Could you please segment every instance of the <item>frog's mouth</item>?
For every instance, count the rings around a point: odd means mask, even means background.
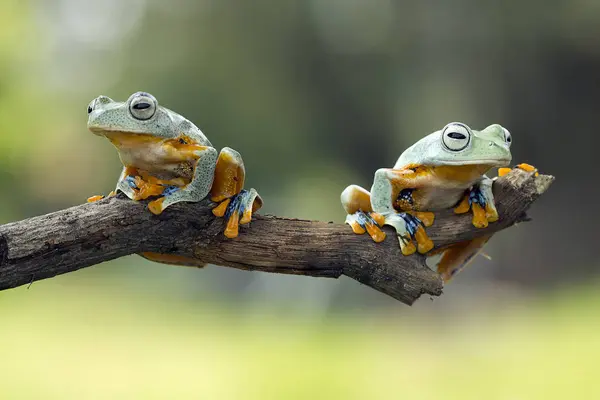
[[[88,129],[93,133],[99,136],[104,136],[106,137],[118,135],[134,135],[154,137],[155,136],[151,134],[146,132],[141,132],[124,131],[117,129],[112,129],[100,126],[88,125]]]
[[[504,167],[509,165],[513,158],[504,158],[502,159],[487,159],[465,160],[440,160],[445,165],[451,165],[455,166],[466,165],[474,165],[489,166],[490,168],[497,167]]]
[[[110,139],[113,138],[127,138],[125,137],[137,138],[144,141],[152,139],[159,141],[162,139],[155,136],[149,133],[141,132],[136,132],[117,130],[109,129],[101,127],[93,126],[89,126],[88,128],[93,134],[106,137]]]

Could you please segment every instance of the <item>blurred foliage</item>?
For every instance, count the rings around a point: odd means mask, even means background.
[[[244,309],[224,307],[211,301],[188,302],[174,296],[134,290],[120,281],[97,276],[95,281],[81,282],[71,277],[13,291],[10,298],[0,298],[4,329],[0,333],[0,351],[5,361],[0,376],[2,398],[26,399],[94,399],[117,398],[140,399],[189,398],[214,399],[499,399],[529,399],[599,398],[600,390],[595,366],[600,355],[600,344],[597,339],[599,300],[594,287],[531,300],[504,302],[502,310],[484,307],[473,313],[434,320],[419,313],[401,319],[392,311],[388,315],[347,313],[325,318],[317,314],[293,314],[273,303]]]
[[[479,398],[518,399],[599,396],[593,367],[600,350],[594,337],[598,322],[594,315],[600,299],[594,290],[579,286],[598,277],[598,256],[593,243],[600,217],[594,212],[598,196],[596,156],[600,77],[600,2],[577,0],[479,2],[471,0],[449,2],[373,0],[51,0],[3,0],[0,16],[0,224],[81,203],[88,195],[110,192],[122,167],[111,145],[86,131],[86,104],[100,93],[122,101],[136,90],[150,91],[164,105],[194,121],[217,147],[230,146],[240,151],[246,164],[248,185],[258,188],[265,200],[264,213],[343,222],[339,193],[350,182],[369,187],[375,169],[393,164],[400,153],[417,139],[455,119],[477,128],[500,122],[512,132],[514,162],[529,162],[558,180],[530,211],[534,221],[497,234],[486,249],[494,261],[479,258],[446,289],[444,297],[434,303],[424,299],[412,310],[346,279],[334,281],[249,273],[221,268],[194,269],[161,267],[134,256],[0,295],[5,328],[1,334],[0,393],[32,398],[156,397],[259,398]]]
[[[600,60],[600,7],[592,1],[533,1],[524,6],[515,0],[488,4],[466,1],[448,3],[345,0],[170,1],[150,0],[107,1],[69,0],[17,2],[5,1],[1,27],[0,126],[3,132],[0,177],[8,192],[0,216],[6,221],[78,203],[89,194],[110,191],[119,172],[118,158],[110,145],[85,132],[86,104],[100,93],[122,100],[137,89],[154,93],[161,103],[195,121],[217,147],[231,146],[242,152],[248,171],[248,184],[259,189],[267,201],[264,212],[341,221],[344,216],[337,197],[349,182],[369,186],[374,169],[392,164],[403,149],[419,138],[453,120],[461,120],[478,129],[498,121],[514,133],[514,161],[531,163],[559,178],[556,185],[531,211],[536,222],[497,236],[490,246],[495,262],[484,271],[468,273],[465,279],[510,281],[540,287],[571,279],[579,280],[593,273],[597,257],[587,242],[555,233],[558,228],[579,233],[583,220],[599,221],[582,210],[593,207],[598,190],[592,186],[576,198],[580,208],[561,211],[583,182],[594,179],[594,153],[598,139],[595,133]],[[566,165],[577,165],[577,176],[562,174]],[[565,247],[578,254],[575,265],[569,252],[545,251]],[[583,147],[565,139],[574,136]]]

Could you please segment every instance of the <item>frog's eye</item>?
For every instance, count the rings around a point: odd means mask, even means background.
[[[510,147],[512,143],[512,137],[510,133],[507,129],[503,128],[504,131],[505,141],[508,147]]]
[[[155,99],[149,96],[143,94],[139,94],[139,95],[133,98],[130,103],[130,111],[133,117],[139,120],[146,120],[151,118],[155,114],[156,108],[156,103]]]
[[[453,151],[459,151],[464,150],[468,146],[470,142],[471,134],[470,129],[466,125],[458,123],[452,123],[447,125],[444,129],[442,133],[442,141],[444,145],[448,150]]]

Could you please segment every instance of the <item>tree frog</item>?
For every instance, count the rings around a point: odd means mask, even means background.
[[[120,190],[133,200],[141,200],[156,196],[147,206],[153,214],[160,214],[169,206],[181,201],[197,202],[209,196],[213,203],[218,204],[212,211],[215,216],[228,218],[224,234],[228,238],[238,237],[238,225],[251,222],[252,214],[262,206],[262,200],[255,189],[244,190],[245,170],[241,155],[236,151],[227,147],[218,152],[198,127],[182,116],[160,105],[154,96],[145,92],[133,93],[126,102],[117,102],[106,96],[99,96],[88,104],[88,128],[94,134],[105,137],[116,147],[124,167],[112,195]],[[147,253],[148,257],[157,261],[186,265],[189,260],[171,259],[167,256]],[[104,196],[93,196],[88,201],[100,200]]]
[[[347,214],[346,222],[358,234],[368,233],[376,243],[385,240],[385,233],[380,229],[384,225],[390,225],[395,229],[403,255],[410,255],[417,251],[422,254],[428,253],[434,246],[424,228],[433,225],[435,211],[454,207],[456,213],[473,212],[472,223],[477,229],[486,227],[499,219],[492,192],[492,180],[484,174],[494,167],[506,167],[512,160],[510,149],[512,138],[508,130],[496,123],[480,131],[473,130],[464,123],[454,122],[418,141],[402,153],[393,168],[383,168],[376,171],[373,184],[370,192],[356,185],[349,186],[341,193],[341,202]],[[437,265],[438,271],[446,282],[469,262],[486,243],[490,236],[456,244],[442,250],[442,257]]]

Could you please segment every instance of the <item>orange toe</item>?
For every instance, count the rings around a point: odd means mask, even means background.
[[[363,234],[367,231],[356,221],[349,222],[352,229],[355,234]]]
[[[504,176],[510,172],[511,170],[511,168],[499,168],[498,171],[498,176],[500,177]]]
[[[409,239],[407,242],[404,242],[404,246],[401,246],[401,250],[403,255],[407,256],[411,255],[415,253],[417,249],[415,245],[412,240]]]
[[[459,204],[454,208],[454,212],[457,214],[462,214],[468,212],[470,208],[469,201],[469,196],[465,195]]]
[[[163,209],[163,207],[164,197],[151,201],[148,205],[148,209],[155,215],[158,215],[162,213]]]
[[[238,236],[239,230],[239,213],[235,212],[230,217],[225,230],[224,235],[229,238],[234,238]]]
[[[246,224],[250,222],[251,222],[252,216],[252,209],[246,209],[243,214],[241,220],[240,218],[239,224]]]
[[[217,207],[213,208],[212,212],[215,216],[219,217],[223,217],[231,200],[230,199],[226,199],[226,200],[220,203]]]
[[[517,168],[521,169],[527,172],[531,172],[535,170],[536,168],[533,166],[529,164],[525,163],[522,163],[517,165]]]
[[[415,234],[415,239],[417,242],[417,248],[419,253],[424,254],[431,250],[434,246],[432,241],[427,235],[423,227],[419,226]]]
[[[100,195],[95,195],[97,196],[92,196],[87,199],[87,202],[90,203],[98,201],[104,198],[104,196]]]
[[[370,215],[373,219],[379,226],[383,226],[385,224],[385,220],[384,216],[378,213],[372,212],[371,211]]]
[[[478,228],[484,228],[488,226],[488,219],[487,219],[485,210],[478,204],[473,202],[472,207],[473,214],[472,223],[473,225]]]
[[[536,169],[534,166],[526,163],[522,163],[517,165],[517,168],[521,169],[527,172],[531,172],[536,171],[537,167]],[[535,174],[535,176],[539,176],[539,174],[537,171]]]
[[[136,176],[134,179],[135,184],[139,189],[135,196],[137,200],[143,200],[148,198],[148,197],[161,195],[164,190],[164,186],[151,182],[153,182],[157,179],[149,176],[149,182],[144,181],[140,176]]]
[[[367,223],[366,225],[366,229],[367,231],[374,241],[378,243],[383,241],[384,240],[386,236],[384,232],[377,226],[376,225],[371,223]]]

